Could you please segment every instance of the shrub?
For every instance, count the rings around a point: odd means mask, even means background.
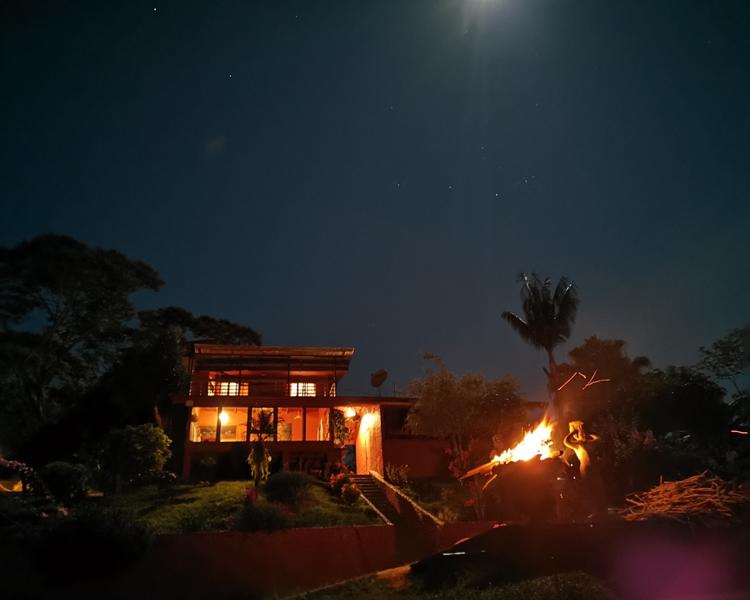
[[[330,465],[329,470],[329,476],[333,476],[338,475],[342,473],[351,473],[347,466],[339,462],[335,462]]]
[[[409,477],[409,469],[408,465],[395,465],[388,462],[385,466],[385,475],[386,480],[395,485],[402,487],[408,487],[410,482]]]
[[[249,503],[245,503],[234,521],[234,529],[241,531],[276,531],[285,529],[290,526],[290,514],[283,506],[275,504]]]
[[[348,473],[343,472],[336,475],[332,475],[329,482],[332,493],[337,497],[341,495],[342,489],[344,485],[351,484],[353,483],[353,479],[351,477]]]
[[[85,497],[90,489],[90,473],[84,465],[60,461],[55,461],[44,466],[41,470],[41,476],[48,489],[57,500],[63,503],[75,502]]]
[[[170,450],[171,440],[161,429],[151,424],[144,424],[137,426],[128,426],[123,429],[110,431],[104,445],[103,460],[104,466],[110,476],[116,481],[120,479],[127,483],[139,482],[147,479],[155,472],[162,471],[171,454]]]
[[[286,505],[294,509],[298,508],[308,495],[313,482],[311,477],[305,473],[290,471],[281,471],[268,478],[265,487],[265,494],[267,499],[272,502],[278,502]]]
[[[175,473],[165,470],[152,470],[143,474],[143,475],[140,481],[147,484],[155,484],[161,487],[171,486],[177,482],[177,477]]]
[[[361,491],[358,486],[354,483],[352,483],[343,485],[341,492],[341,496],[343,500],[347,505],[351,505],[355,503],[359,498],[361,494]]]

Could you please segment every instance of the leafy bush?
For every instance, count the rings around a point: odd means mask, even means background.
[[[298,508],[308,495],[313,482],[312,478],[308,475],[304,473],[291,471],[281,471],[269,477],[265,486],[265,494],[267,499],[272,502],[278,502],[286,505],[294,509]]]
[[[57,579],[66,580],[105,575],[117,571],[138,558],[144,553],[150,541],[151,535],[144,526],[137,523],[129,514],[113,510],[90,509],[75,514],[71,517],[54,521],[42,540],[37,555],[43,571]]]
[[[62,503],[74,502],[85,497],[90,489],[90,474],[87,468],[81,464],[58,461],[45,465],[40,472],[42,479],[53,496]]]
[[[352,484],[353,480],[350,475],[346,472],[342,472],[337,475],[332,475],[330,479],[329,484],[332,492],[336,497],[340,496],[344,485]]]
[[[140,481],[145,484],[154,484],[163,487],[169,486],[175,484],[177,481],[177,477],[175,473],[165,470],[154,470],[144,473]]]
[[[276,531],[286,529],[291,525],[291,516],[288,510],[281,505],[275,504],[256,503],[246,502],[234,521],[234,529],[247,532],[258,531]]]
[[[330,465],[328,472],[329,476],[330,477],[344,473],[351,473],[348,467],[340,462],[335,462]]]
[[[386,480],[395,485],[402,487],[408,487],[410,482],[409,475],[409,469],[408,465],[395,465],[388,462],[385,466],[385,475]]]
[[[341,496],[344,502],[348,505],[353,505],[359,498],[361,494],[359,487],[354,483],[343,485],[341,492]]]
[[[155,472],[162,471],[171,454],[170,448],[171,440],[161,429],[151,424],[143,424],[138,426],[128,426],[123,429],[114,430],[110,431],[105,442],[103,456],[104,466],[110,476],[116,481],[120,479],[127,483],[144,481],[152,477]]]

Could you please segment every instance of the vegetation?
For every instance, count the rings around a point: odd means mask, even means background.
[[[65,505],[79,501],[85,497],[90,490],[91,476],[88,469],[83,465],[61,461],[56,461],[44,466],[40,473],[42,479],[53,496],[61,503]]]
[[[123,484],[131,484],[146,480],[161,472],[171,455],[170,447],[171,441],[167,435],[159,428],[151,424],[143,424],[138,426],[128,426],[121,430],[112,430],[104,443],[102,456],[103,480],[104,484],[113,484],[117,492],[121,491]]]
[[[513,584],[499,585],[478,589],[463,585],[434,590],[426,590],[409,583],[401,587],[395,586],[389,580],[376,576],[370,576],[303,596],[312,600],[335,600],[347,598],[377,598],[385,600],[459,600],[465,598],[481,600],[553,600],[561,598],[580,600],[614,600],[617,596],[600,581],[584,573],[570,573],[537,578]]]
[[[408,387],[408,393],[416,399],[407,417],[406,426],[411,433],[433,437],[447,440],[451,471],[457,478],[474,466],[486,461],[493,447],[493,442],[506,439],[525,422],[526,413],[518,382],[510,376],[495,380],[489,380],[479,374],[467,374],[460,377],[450,372],[440,360],[428,354],[427,358],[436,362],[438,369],[429,371],[422,379],[414,380]],[[471,494],[469,501],[473,504],[477,517],[481,517],[483,513],[481,486],[478,482],[470,482],[468,486]]]
[[[280,471],[269,477],[264,489],[265,496],[271,502],[277,502],[288,506],[293,509],[298,509],[309,497],[310,491],[313,485],[313,479],[308,475],[304,473],[291,471]]]
[[[200,531],[221,531],[236,528],[248,530],[264,529],[257,524],[267,523],[271,529],[278,529],[280,521],[271,513],[282,513],[284,527],[321,527],[378,524],[379,519],[362,500],[349,507],[339,499],[332,497],[323,485],[316,483],[310,487],[304,500],[296,508],[277,502],[271,502],[261,488],[254,500],[247,500],[248,481],[220,481],[215,484],[191,485],[177,483],[167,487],[150,485],[124,491],[121,495],[88,499],[92,504],[113,508],[132,515],[133,520],[142,524],[155,534],[177,533]],[[258,510],[249,509],[242,515],[243,509],[249,505],[255,506]],[[255,523],[254,529],[247,529],[248,522]]]
[[[250,468],[254,484],[256,488],[262,483],[268,479],[270,472],[270,467],[271,457],[270,453],[262,441],[257,441],[252,444],[250,453],[247,458],[247,462]]]
[[[168,395],[185,390],[186,380],[179,358],[179,343],[202,336],[229,343],[260,344],[260,335],[249,327],[206,316],[195,316],[177,306],[137,312],[132,296],[146,290],[157,291],[163,283],[157,272],[144,262],[130,259],[117,251],[91,247],[68,236],[42,235],[11,248],[0,248],[0,383],[6,391],[0,409],[0,448],[36,466],[90,452],[111,429],[146,423],[162,424],[162,413],[169,408]]]
[[[522,285],[521,290],[522,316],[507,311],[502,313],[502,318],[518,333],[521,338],[535,348],[542,349],[547,353],[548,367],[545,371],[550,382],[555,381],[557,373],[557,366],[553,352],[556,347],[568,339],[576,317],[579,301],[575,284],[563,276],[553,291],[551,279],[546,278],[542,281],[536,273],[529,274],[521,273],[518,278]]]

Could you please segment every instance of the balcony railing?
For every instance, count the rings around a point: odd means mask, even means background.
[[[217,396],[240,397],[336,397],[336,384],[330,381],[303,382],[235,380],[214,380],[196,379],[191,382],[189,396],[194,397],[213,397]]]

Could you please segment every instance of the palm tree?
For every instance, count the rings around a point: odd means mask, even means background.
[[[548,368],[544,369],[550,384],[554,384],[557,371],[557,365],[553,352],[554,348],[568,339],[576,316],[579,301],[575,284],[565,277],[561,277],[553,292],[551,278],[546,278],[542,281],[536,273],[531,274],[521,273],[517,280],[522,283],[521,294],[523,317],[511,312],[503,312],[501,316],[520,336],[525,341],[536,348],[545,350],[548,358]],[[554,385],[550,385],[550,390],[554,389]]]

